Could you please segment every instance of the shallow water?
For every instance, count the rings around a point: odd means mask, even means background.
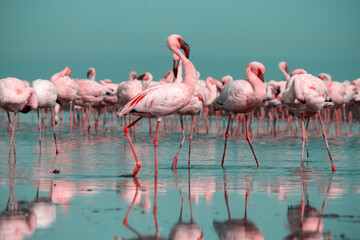
[[[170,167],[181,140],[180,131],[168,131],[165,137],[159,134],[159,162],[158,177],[154,179],[154,162],[153,137],[149,136],[147,120],[142,120],[136,128],[137,140],[134,144],[143,166],[136,178],[123,176],[132,173],[135,163],[130,147],[124,139],[120,123],[107,123],[106,131],[100,123],[98,136],[93,129],[89,138],[85,129],[75,126],[71,137],[68,121],[64,121],[61,138],[58,142],[60,153],[56,157],[50,126],[46,129],[47,135],[42,137],[43,153],[39,154],[37,123],[35,115],[21,115],[20,127],[16,129],[15,138],[17,165],[9,168],[8,153],[10,138],[5,120],[0,120],[0,155],[2,160],[0,164],[0,239],[139,239],[147,236],[182,239],[203,234],[205,239],[226,239],[229,235],[269,239],[283,239],[289,237],[310,235],[316,239],[360,239],[359,223],[360,219],[360,152],[358,147],[360,143],[358,123],[353,125],[353,134],[348,136],[329,134],[329,144],[338,171],[331,174],[331,166],[322,137],[316,134],[314,129],[309,131],[309,142],[310,162],[301,175],[299,171],[301,151],[301,132],[298,136],[280,135],[274,137],[267,134],[255,134],[257,126],[254,122],[252,142],[261,166],[257,169],[253,156],[244,136],[235,132],[229,139],[224,168],[220,167],[224,141],[224,127],[218,130],[213,121],[208,135],[201,129],[198,135],[194,136],[191,157],[191,170],[187,169],[188,140],[186,140],[179,156],[179,167],[173,172]],[[122,224],[129,210],[128,225]],[[302,219],[300,214],[302,202],[304,211]],[[59,174],[52,173],[56,169],[60,170]],[[15,201],[11,196],[12,189]],[[246,195],[248,198],[246,211]],[[157,210],[153,215],[156,204]]]

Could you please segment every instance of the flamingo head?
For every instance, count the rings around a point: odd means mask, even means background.
[[[170,47],[175,47],[184,51],[186,58],[189,58],[190,50],[190,48],[188,44],[184,41],[180,35],[176,34],[171,34],[167,39],[167,45],[170,50],[172,48]]]
[[[137,72],[133,71],[131,71],[129,75],[129,80],[134,80],[137,76]]]
[[[319,75],[318,73],[318,78],[319,78],[324,81],[331,81],[332,79],[331,75],[330,75],[326,73],[320,73]]]
[[[265,68],[263,64],[259,62],[255,61],[254,61],[250,63],[249,66],[252,72],[263,82],[264,82],[264,76]]]
[[[94,68],[90,67],[87,73],[87,75],[88,79],[90,75],[94,76],[96,72]]]
[[[221,81],[223,85],[225,85],[230,82],[234,80],[233,79],[232,76],[228,75],[227,75],[223,77],[222,77]]]
[[[279,63],[279,68],[281,69],[283,69],[287,72],[285,73],[289,73],[289,68],[286,62],[284,61],[283,61]]]
[[[153,77],[151,73],[147,72],[144,73],[144,74],[137,77],[137,80],[152,81]]]
[[[71,75],[71,71],[69,67],[67,65],[63,71],[65,76],[70,76]]]

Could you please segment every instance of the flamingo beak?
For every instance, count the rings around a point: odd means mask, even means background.
[[[182,48],[186,56],[186,58],[189,58],[190,48],[189,46],[184,40],[180,39],[179,41],[181,48],[181,50]]]
[[[285,70],[288,74],[289,72],[289,68],[286,64]]]
[[[259,69],[258,73],[258,77],[264,82],[264,75]]]
[[[143,79],[145,75],[146,74],[144,74],[139,76],[135,79],[140,80],[145,80]]]
[[[177,78],[178,68],[180,60],[175,60],[173,65],[173,69],[174,77]]]
[[[87,77],[88,79],[91,74],[91,72],[90,69],[87,73]]]

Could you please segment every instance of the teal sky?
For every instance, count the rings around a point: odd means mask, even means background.
[[[279,61],[284,60],[288,62],[290,69],[303,68],[315,75],[321,72],[331,73],[334,80],[342,81],[346,79],[352,80],[360,77],[360,1],[354,0],[341,1],[335,0],[300,1],[286,0],[269,1],[265,0],[246,1],[186,0],[181,1],[165,0],[123,0],[81,1],[67,0],[57,1],[39,0],[35,1],[17,0],[2,0],[0,4],[0,78],[11,76],[31,81],[40,78],[48,79],[66,66],[71,67],[73,78],[84,78],[89,67],[95,67],[97,71],[97,81],[107,77],[118,83],[128,79],[128,73],[133,70],[142,73],[146,71],[151,72],[156,81],[172,68],[172,55],[166,46],[166,37],[173,33],[178,33],[188,42],[191,48],[190,59],[201,74],[202,79],[211,76],[218,78],[228,74],[236,78],[245,78],[245,69],[248,63],[255,60],[262,62],[266,66],[265,80],[275,79],[280,80],[282,76],[277,66]]]

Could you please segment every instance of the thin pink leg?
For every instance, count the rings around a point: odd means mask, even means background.
[[[15,134],[16,118],[17,113],[15,112],[14,114],[13,123],[11,135],[11,139],[9,151],[9,159],[8,161],[10,165],[11,163],[11,157],[12,145],[14,145],[14,150],[15,148],[14,135]],[[16,158],[15,149],[14,151],[14,164],[16,164]]]
[[[59,139],[61,139],[62,126],[64,114],[63,109],[63,108],[62,106],[61,113],[60,127],[59,134]]]
[[[154,145],[155,161],[155,177],[157,177],[158,165],[158,135],[159,127],[161,120],[157,120],[156,130],[155,135],[154,142],[153,140]]]
[[[149,135],[152,136],[152,118],[149,118]]]
[[[56,154],[60,153],[59,152],[58,149],[56,136],[55,129],[55,125],[54,112],[54,108],[51,108],[51,113],[52,123],[52,127],[54,139],[56,150]]]
[[[42,151],[41,140],[41,124],[40,119],[39,108],[37,109],[38,123],[39,138],[39,141],[40,155]]]
[[[182,132],[182,140],[179,148],[175,157],[174,158],[172,166],[172,169],[176,167],[177,167],[178,161],[178,156],[183,144],[185,140],[184,128],[183,123],[183,119],[182,115],[179,115],[181,124]]]
[[[232,119],[233,115],[230,113],[229,112],[229,117],[228,124],[225,134],[225,140],[224,149],[222,161],[221,165],[223,168],[225,156],[227,143],[227,139],[229,138],[229,134],[228,134],[230,123]]]
[[[329,149],[329,147],[327,139],[326,134],[323,123],[320,113],[319,115],[319,119],[321,124],[323,137],[326,145],[329,157],[331,162],[332,168],[332,172],[335,172],[336,170],[336,168],[332,158],[331,153]]]
[[[308,138],[306,134],[305,144],[306,144],[307,159],[307,166],[309,163],[309,158],[308,143]],[[310,120],[310,118],[308,118],[307,124],[305,130],[306,130]]]
[[[346,112],[345,105],[342,106],[343,114],[343,121],[345,132],[345,136],[347,136],[347,132],[346,121]]]
[[[70,111],[69,115],[70,129],[70,135],[72,138],[72,123],[73,125],[72,118],[72,101],[70,101]]]
[[[303,164],[303,158],[304,148],[306,137],[306,132],[305,128],[304,123],[303,115],[301,115],[302,132],[302,146],[301,159],[301,163],[300,172],[302,172]]]
[[[190,163],[191,149],[192,133],[193,133],[196,120],[196,116],[192,116],[191,125],[190,131],[189,142],[189,148],[188,163],[188,170],[190,167]]]
[[[248,123],[247,125],[248,118],[248,114],[246,114],[245,117],[245,122],[246,128],[245,126],[246,132],[246,138],[248,142],[254,156],[257,166],[257,167],[261,167],[260,166],[255,153],[252,146],[248,132]]]
[[[128,132],[130,128],[138,122],[138,121],[143,118],[141,116],[124,128],[124,132],[127,138],[133,153],[135,158],[136,164],[136,166],[133,172],[133,176],[135,177],[139,171],[141,167],[141,162],[139,160],[135,150],[134,146],[131,141],[131,139]]]

